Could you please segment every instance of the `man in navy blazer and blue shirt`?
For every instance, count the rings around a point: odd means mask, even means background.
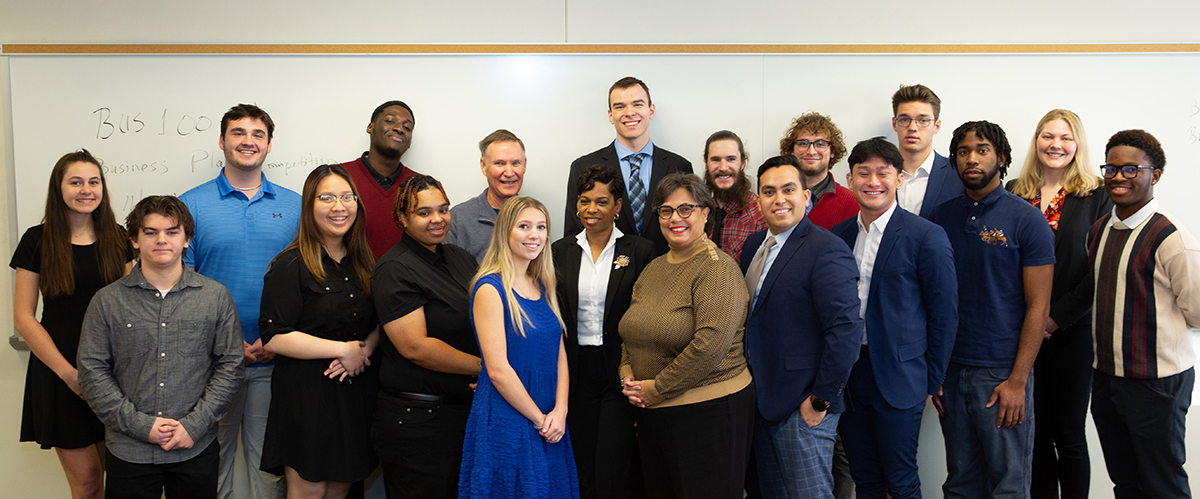
[[[985,120],[961,124],[955,131],[949,147],[966,194],[936,207],[930,219],[944,229],[954,251],[959,295],[959,321],[957,335],[943,385],[943,396],[933,398],[939,409],[947,456],[947,478],[942,488],[945,498],[1026,498],[1030,496],[1035,409],[1033,401],[1033,365],[1047,325],[1055,257],[1054,236],[1043,214],[1028,202],[1006,191],[1000,184],[1011,160],[1011,148],[1002,128]]]
[[[860,272],[858,293],[865,330],[861,353],[851,372],[847,388],[849,402],[839,424],[858,498],[921,498],[921,490],[917,464],[917,450],[922,417],[927,401],[938,392],[950,358],[958,325],[958,287],[952,250],[944,229],[896,205],[896,191],[906,181],[900,170],[903,160],[899,149],[881,136],[858,143],[850,153],[847,183],[859,204],[860,215],[836,225],[832,231],[851,247]]]
[[[693,168],[689,161],[676,154],[654,145],[651,141],[649,126],[656,112],[647,85],[639,79],[629,76],[617,81],[610,87],[608,101],[608,117],[617,134],[616,140],[608,146],[572,161],[567,181],[564,223],[564,236],[575,235],[583,229],[574,209],[578,194],[575,182],[584,170],[595,164],[603,164],[621,172],[626,188],[625,201],[615,225],[625,234],[641,236],[655,243],[658,256],[670,250],[662,234],[652,206],[652,196],[659,181],[671,172],[693,173]]]
[[[752,298],[746,331],[748,360],[758,391],[753,449],[755,453],[763,498],[833,497],[832,461],[837,424],[844,407],[845,384],[861,347],[863,332],[857,288],[858,272],[851,250],[835,235],[813,224],[805,215],[810,195],[795,156],[778,156],[767,160],[758,170],[759,205],[769,229],[749,236],[742,251],[741,266]]]
[[[893,94],[892,101],[893,114],[892,125],[896,133],[901,155],[904,159],[902,173],[904,180],[897,193],[897,200],[904,209],[927,220],[936,206],[964,193],[962,182],[947,158],[935,153],[933,146],[933,136],[941,129],[940,112],[941,100],[932,90],[921,84],[907,86],[902,86]]]

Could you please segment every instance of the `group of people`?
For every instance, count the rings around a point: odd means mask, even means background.
[[[551,244],[549,211],[542,202],[520,194],[526,168],[525,144],[509,130],[496,130],[479,143],[485,191],[452,207],[441,182],[402,164],[416,128],[413,110],[400,100],[383,103],[371,115],[369,149],[352,162],[314,168],[299,195],[268,180],[262,170],[275,127],[268,114],[254,105],[235,105],[222,119],[219,143],[227,162],[218,177],[181,195],[143,198],[120,226],[111,207],[100,161],[84,151],[66,154],[51,173],[44,223],[27,230],[14,254],[16,327],[32,348],[20,439],[56,449],[74,497],[229,497],[239,433],[253,497],[346,497],[361,494],[361,482],[380,464],[388,497],[850,497],[921,497],[916,452],[925,405],[935,405],[946,442],[946,497],[1087,497],[1090,467],[1084,428],[1089,402],[1116,497],[1188,497],[1183,425],[1195,377],[1190,327],[1200,327],[1200,245],[1160,209],[1152,194],[1167,161],[1158,140],[1142,130],[1122,130],[1108,140],[1104,165],[1090,163],[1082,121],[1072,111],[1052,110],[1040,121],[1019,177],[1001,185],[1012,159],[1011,144],[998,124],[973,120],[954,129],[947,158],[933,151],[942,101],[924,85],[902,86],[891,99],[895,143],[878,136],[848,146],[831,118],[811,111],[794,119],[751,183],[743,140],[730,130],[716,131],[704,145],[702,178],[687,160],[652,143],[649,130],[655,111],[646,83],[628,76],[610,87],[608,115],[618,137],[569,166],[564,237]],[[844,157],[849,165],[843,186],[831,172]],[[45,301],[42,321],[34,317],[40,295]]]

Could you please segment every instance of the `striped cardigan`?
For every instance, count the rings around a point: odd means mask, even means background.
[[[1200,244],[1153,202],[1126,220],[1137,225],[1128,228],[1111,213],[1094,223],[1089,235],[1088,249],[1095,285],[1093,317],[1094,369],[1114,376],[1143,379],[1163,378],[1182,372],[1194,366],[1195,360],[1190,328],[1200,327]]]

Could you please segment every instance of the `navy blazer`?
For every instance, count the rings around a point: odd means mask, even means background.
[[[659,183],[667,174],[676,172],[693,173],[692,165],[688,160],[657,145],[653,147],[653,161],[650,185],[645,186],[647,190],[647,197],[642,216],[642,231],[636,231],[633,225],[633,214],[627,194],[615,225],[626,235],[639,235],[655,244],[657,255],[665,254],[669,247],[659,227],[658,218],[653,212],[654,190]],[[620,159],[617,155],[615,141],[604,148],[578,158],[572,162],[567,182],[564,224],[564,236],[574,236],[584,228],[576,215],[576,201],[579,194],[576,185],[578,179],[585,169],[596,164],[605,164],[620,173]],[[629,186],[626,182],[626,195]]]
[[[606,371],[611,372],[614,385],[619,382],[618,369],[620,363],[622,339],[618,332],[618,325],[631,303],[632,289],[641,272],[656,256],[654,245],[642,237],[625,234],[614,242],[614,261],[621,256],[627,256],[629,260],[627,264],[611,270],[607,287],[602,329],[603,341],[602,349]],[[577,327],[579,275],[583,250],[578,243],[575,236],[567,236],[553,243],[551,249],[557,277],[556,293],[561,314],[566,326],[564,347],[567,354],[570,379],[579,379],[576,374],[579,347]],[[576,383],[571,383],[571,391],[575,389]]]
[[[955,168],[946,157],[942,156],[934,151],[935,157],[919,215],[924,219],[928,219],[934,208],[939,205],[964,193],[964,188],[959,175]]]
[[[958,309],[957,276],[952,249],[943,228],[897,207],[886,227],[874,262],[864,319],[871,364],[877,386],[885,401],[894,408],[905,409],[924,403],[925,395],[936,395],[942,383],[952,352],[958,325]],[[853,250],[859,231],[856,217],[834,226],[834,232]]]
[[[748,360],[756,384],[758,412],[769,421],[783,421],[811,394],[829,403],[829,413],[841,413],[844,409],[843,392],[852,367],[859,355],[863,334],[857,290],[858,270],[851,250],[832,233],[815,225],[806,216],[797,225],[782,247],[767,274],[748,320],[746,331]],[[741,257],[741,267],[744,275],[768,232],[760,230],[747,238]]]

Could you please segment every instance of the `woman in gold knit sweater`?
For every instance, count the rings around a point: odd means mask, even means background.
[[[620,373],[624,393],[635,406],[639,446],[648,497],[741,497],[752,432],[755,390],[742,347],[749,292],[736,262],[705,237],[705,224],[715,202],[697,175],[675,173],[661,179],[654,196],[654,210],[671,251],[649,263],[633,288],[632,303],[618,327],[624,344]]]

